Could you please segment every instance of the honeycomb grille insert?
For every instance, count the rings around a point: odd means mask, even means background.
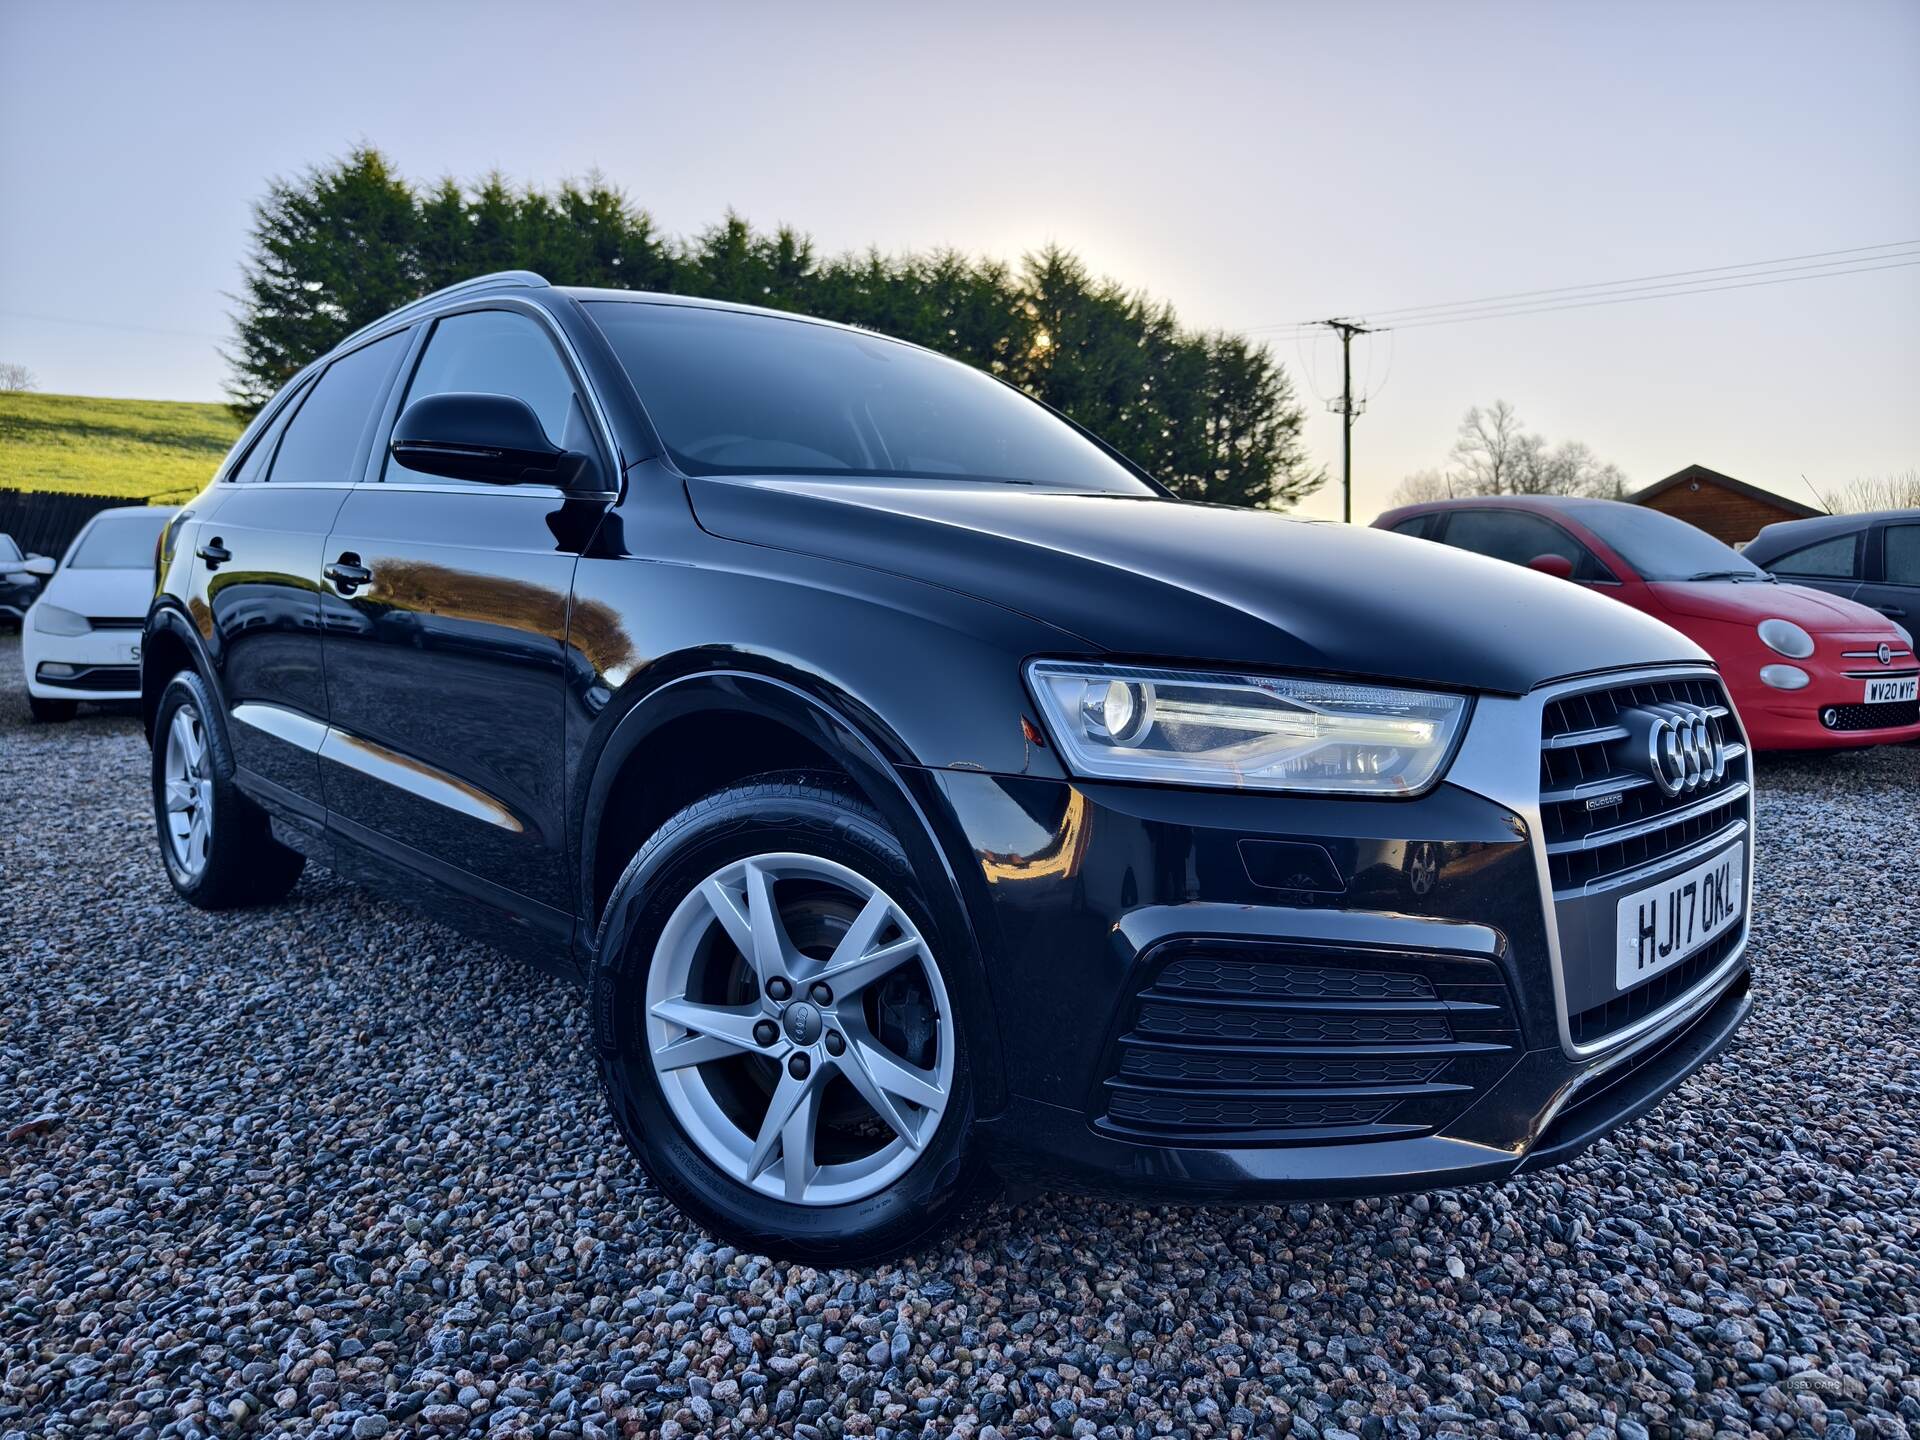
[[[1827,721],[1826,712],[1822,711],[1822,722],[1836,732],[1846,732],[1912,725],[1920,722],[1920,700],[1870,705],[1860,704],[1829,707],[1833,713],[1832,721]]]
[[[1167,966],[1156,982],[1156,989],[1264,996],[1293,999],[1395,999],[1428,1000],[1435,998],[1432,983],[1420,975],[1314,966],[1273,966],[1250,960],[1208,955],[1182,957]]]

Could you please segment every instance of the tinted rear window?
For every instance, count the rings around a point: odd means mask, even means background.
[[[891,340],[804,321],[685,306],[593,301],[588,307],[619,357],[677,466],[693,475],[768,474],[907,477],[1031,484],[1075,490],[1149,494],[1152,488],[1075,429],[1012,389],[961,363]]]
[[[271,483],[318,482],[337,483],[355,481],[359,476],[349,473],[375,405],[407,339],[404,331],[352,352],[330,365],[295,413],[282,438],[268,478]]]
[[[172,512],[161,510],[149,515],[119,516],[96,520],[80,539],[73,554],[67,563],[69,569],[149,569],[153,566],[158,538]]]

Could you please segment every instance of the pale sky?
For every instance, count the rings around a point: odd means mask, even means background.
[[[223,343],[253,203],[267,182],[371,141],[417,181],[489,170],[544,186],[598,168],[673,233],[693,233],[733,207],[760,225],[795,224],[825,249],[954,247],[1009,258],[1056,240],[1102,271],[1173,302],[1189,325],[1238,329],[1920,239],[1920,2],[1183,4],[1058,6],[430,4],[0,3],[0,360],[27,365],[47,392],[223,399]],[[1355,347],[1374,394],[1356,429],[1356,519],[1371,518],[1404,473],[1442,463],[1463,410],[1502,397],[1550,439],[1580,439],[1644,484],[1694,461],[1789,494],[1920,466],[1920,266],[1836,278],[1399,332]],[[1313,455],[1338,476],[1339,424],[1316,396],[1338,390],[1338,347],[1280,334],[1274,351],[1299,381]],[[1302,513],[1338,513],[1331,484]]]

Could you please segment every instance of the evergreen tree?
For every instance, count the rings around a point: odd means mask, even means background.
[[[375,150],[362,147],[335,166],[310,171],[298,182],[272,181],[267,199],[258,206],[240,300],[238,351],[229,357],[235,371],[232,392],[237,405],[247,411],[257,409],[296,372],[351,331],[424,292],[418,244],[420,212],[412,190]]]
[[[1308,462],[1301,436],[1304,417],[1288,376],[1265,349],[1237,336],[1184,331],[1170,306],[1091,274],[1073,253],[1050,245],[1011,267],[949,250],[890,256],[875,249],[822,259],[807,236],[788,227],[762,233],[736,213],[684,243],[659,235],[647,213],[596,174],[549,192],[516,189],[495,172],[468,189],[450,177],[417,193],[374,150],[362,148],[293,182],[275,181],[258,207],[241,299],[231,390],[237,409],[254,410],[306,363],[362,324],[421,294],[485,272],[525,267],[562,283],[700,295],[816,315],[910,340],[974,365],[1042,399],[1108,441],[1184,496],[1234,505],[1289,506],[1325,479]]]

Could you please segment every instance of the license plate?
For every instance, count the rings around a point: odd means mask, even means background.
[[[1879,678],[1866,681],[1863,703],[1870,705],[1913,700],[1920,697],[1920,676]]]
[[[1624,897],[1617,904],[1617,989],[1626,990],[1681,962],[1739,922],[1744,876],[1744,846],[1743,842],[1667,880]]]

